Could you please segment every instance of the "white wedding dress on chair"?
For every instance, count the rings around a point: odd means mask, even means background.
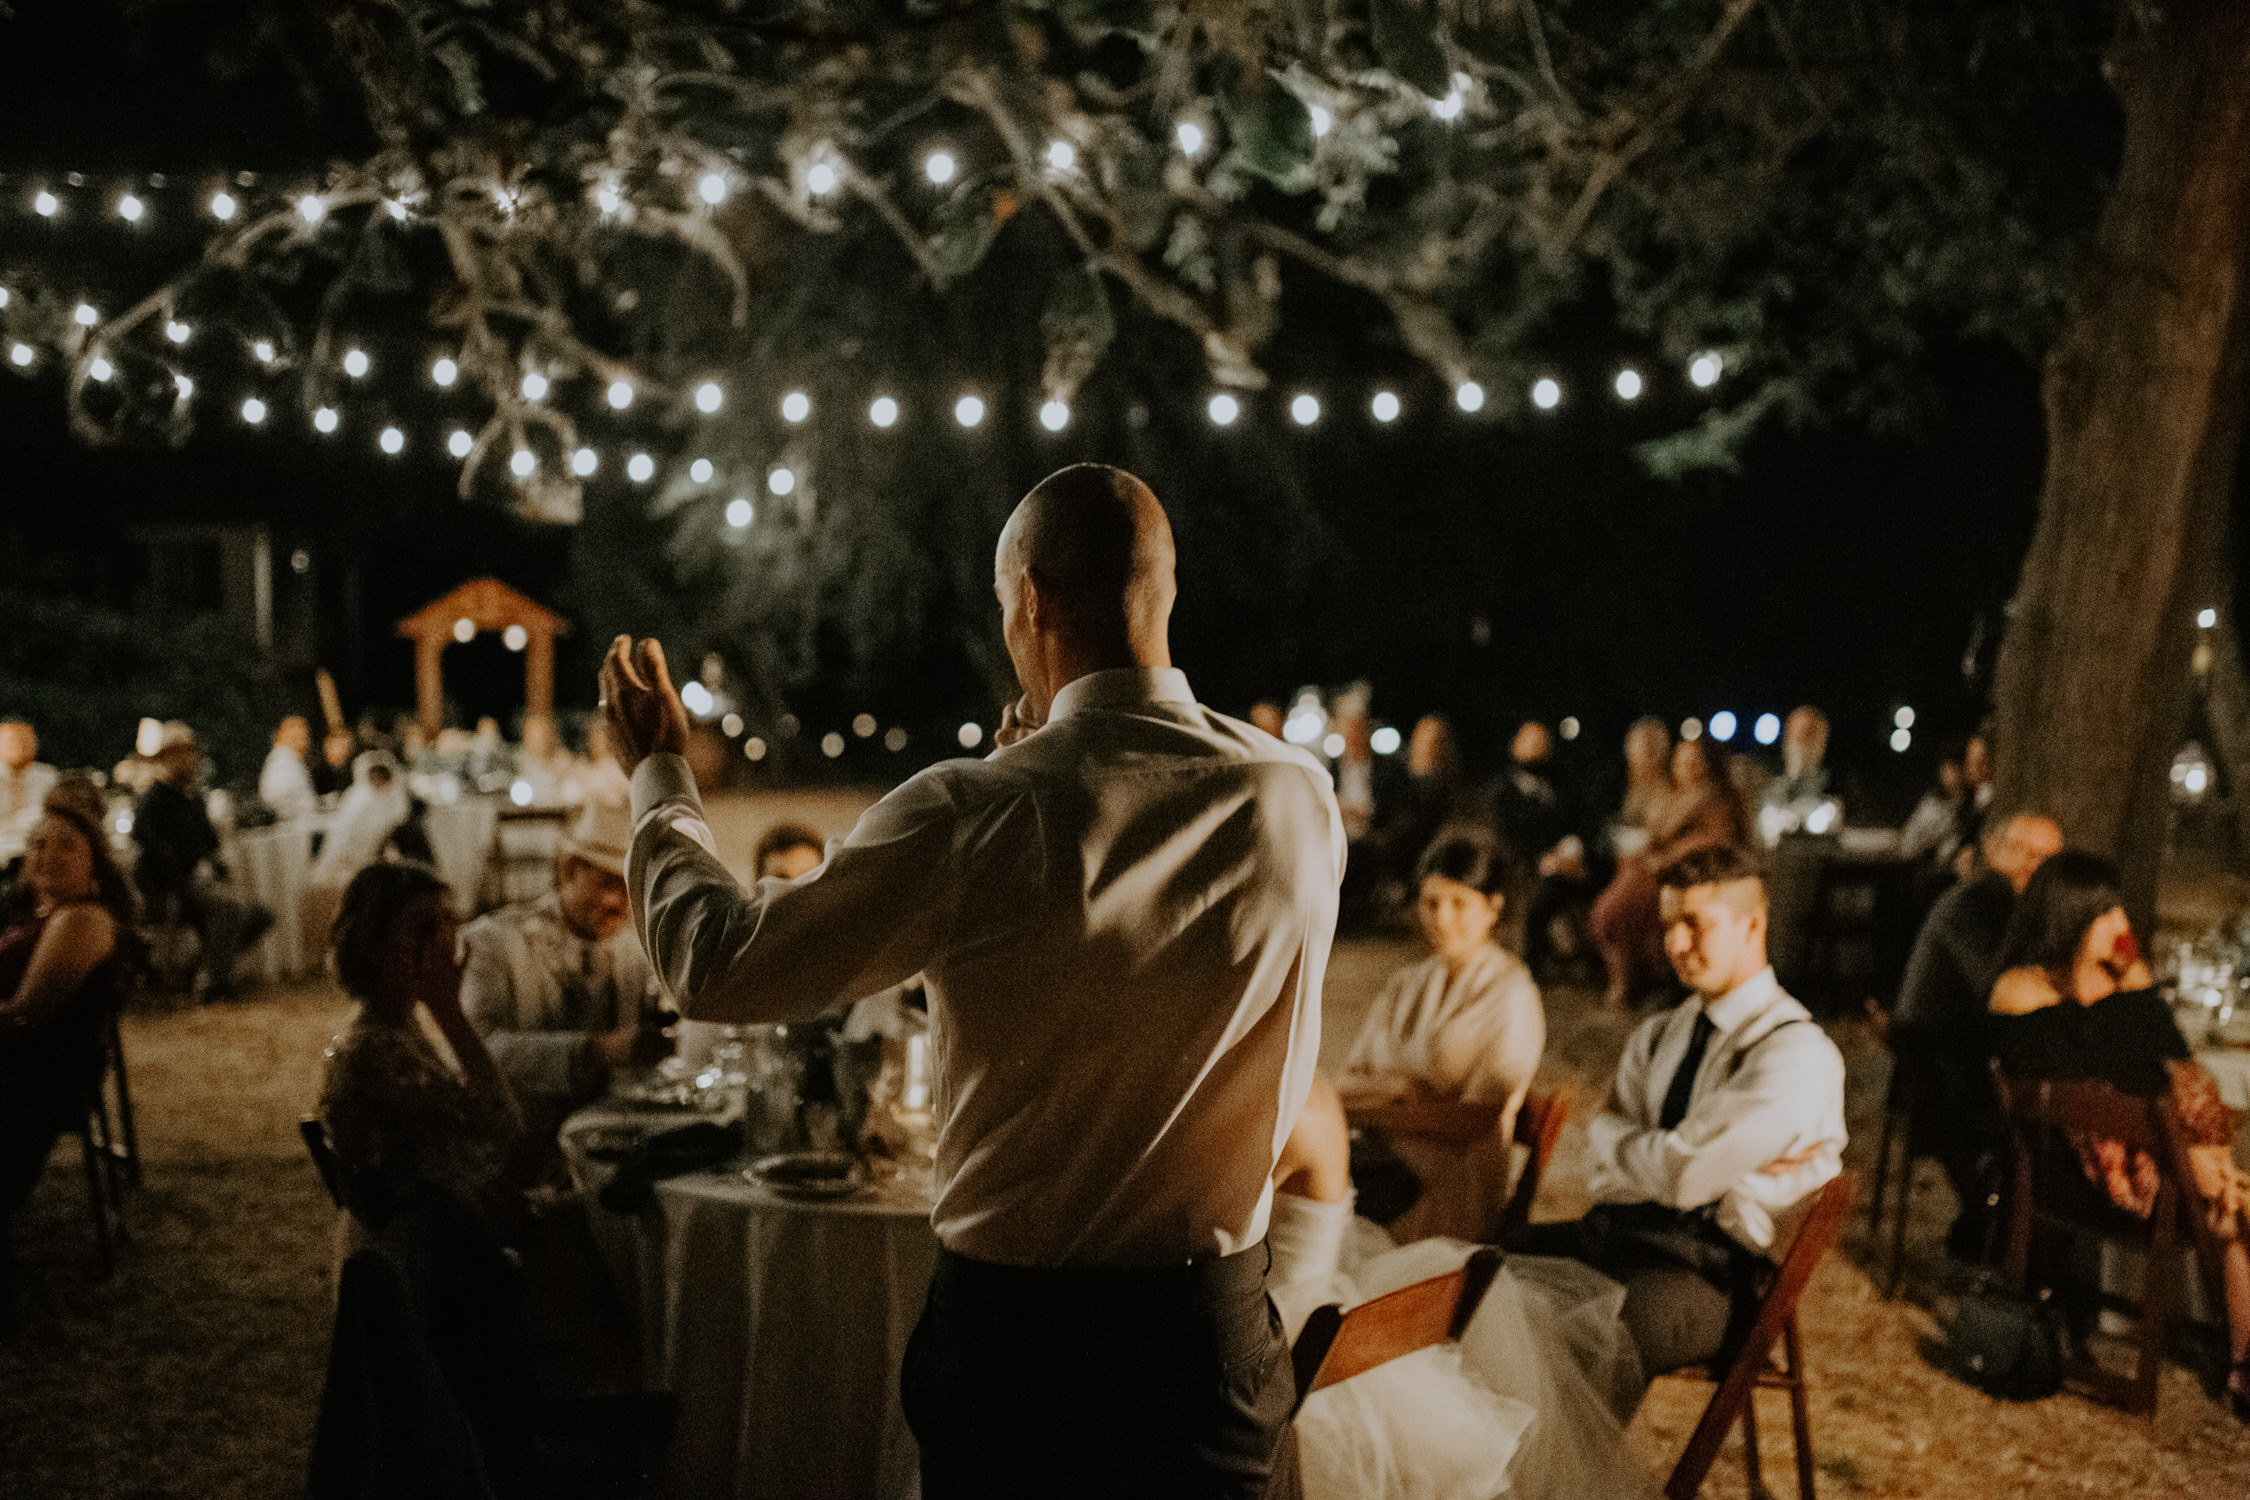
[[[1659,1486],[1625,1453],[1622,1428],[1645,1383],[1618,1314],[1625,1293],[1617,1284],[1575,1261],[1513,1255],[1505,1259],[1460,1342],[1416,1351],[1310,1396],[1297,1419],[1300,1460],[1307,1500],[1577,1500],[1655,1497]],[[1474,1247],[1460,1241],[1434,1238],[1397,1247],[1378,1225],[1353,1217],[1351,1200],[1330,1204],[1277,1192],[1269,1232],[1273,1261],[1267,1285],[1292,1340],[1314,1308],[1335,1301],[1347,1307],[1460,1266]]]

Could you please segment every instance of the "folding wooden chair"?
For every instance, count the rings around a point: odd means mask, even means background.
[[[1501,1254],[1490,1246],[1477,1248],[1457,1271],[1405,1286],[1347,1310],[1334,1303],[1315,1309],[1299,1333],[1291,1351],[1296,1394],[1291,1417],[1309,1395],[1406,1354],[1460,1337],[1497,1272]]]
[[[1886,1205],[1895,1196],[1883,1283],[1885,1299],[1896,1298],[1902,1284],[1904,1243],[1916,1161],[1932,1157],[1923,1120],[1922,1074],[1911,1057],[1899,1049],[1893,1034],[1891,1015],[1870,999],[1865,1006],[1875,1035],[1890,1056],[1891,1068],[1883,1108],[1883,1122],[1877,1149],[1873,1191],[1870,1197],[1868,1231],[1871,1247],[1881,1247]]]
[[[2168,1141],[2157,1102],[2128,1096],[2099,1079],[2041,1080],[2011,1078],[1996,1059],[1992,1070],[2014,1146],[2015,1159],[2008,1196],[2003,1274],[2018,1291],[2029,1291],[2031,1242],[2036,1228],[2135,1242],[2147,1250],[2146,1286],[2140,1302],[2115,1294],[2099,1293],[2102,1308],[2137,1317],[2140,1325],[2135,1367],[2131,1375],[2118,1375],[2079,1353],[2066,1360],[2063,1377],[2086,1393],[2153,1420],[2178,1263],[2182,1192],[2175,1157],[2176,1134]],[[2035,1166],[2041,1150],[2067,1150],[2065,1131],[2121,1142],[2131,1152],[2146,1152],[2159,1164],[2159,1188],[2145,1237],[2121,1212],[2091,1216],[2039,1200]],[[2073,1149],[2070,1171],[2078,1171]]]
[[[1548,1094],[1526,1094],[1513,1123],[1513,1143],[1525,1146],[1530,1154],[1503,1208],[1495,1238],[1500,1239],[1527,1223],[1539,1185],[1573,1107],[1573,1096],[1567,1087]],[[1457,1101],[1403,1101],[1350,1113],[1353,1125],[1374,1127],[1396,1135],[1417,1136],[1462,1146],[1492,1133],[1502,1110],[1501,1104]]]
[[[114,1013],[109,1017],[106,1030],[103,1087],[105,1118],[109,1126],[109,1151],[121,1165],[125,1181],[132,1187],[141,1186],[142,1174],[126,1059],[123,1049],[119,1016]]]
[[[1846,1169],[1820,1192],[1763,1297],[1749,1331],[1724,1368],[1700,1364],[1660,1373],[1662,1377],[1702,1380],[1717,1386],[1666,1486],[1666,1500],[1691,1500],[1699,1491],[1730,1427],[1742,1421],[1748,1490],[1752,1497],[1766,1497],[1758,1450],[1754,1397],[1758,1389],[1786,1389],[1791,1401],[1799,1500],[1814,1500],[1815,1475],[1806,1378],[1796,1313],[1797,1301],[1820,1260],[1837,1239],[1856,1195],[1856,1175]],[[1786,1366],[1772,1358],[1777,1341],[1782,1346]]]

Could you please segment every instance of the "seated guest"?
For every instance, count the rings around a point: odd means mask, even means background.
[[[352,785],[342,799],[306,877],[302,900],[302,922],[307,933],[331,932],[346,886],[362,869],[388,857],[435,866],[422,815],[424,810],[408,787],[401,768],[386,751],[365,751],[354,761]]]
[[[1498,1105],[1499,1118],[1488,1136],[1464,1146],[1393,1133],[1363,1135],[1365,1171],[1389,1176],[1389,1202],[1379,1188],[1368,1193],[1370,1207],[1408,1239],[1446,1233],[1470,1240],[1490,1239],[1507,1196],[1514,1117],[1537,1069],[1546,1037],[1539,988],[1523,964],[1492,941],[1511,871],[1498,840],[1478,829],[1441,834],[1422,860],[1418,879],[1420,927],[1432,955],[1395,973],[1380,992],[1352,1047],[1339,1088],[1349,1107],[1359,1111],[1401,1101],[1455,1101]]]
[[[140,851],[133,878],[155,921],[187,923],[202,943],[193,985],[202,1000],[217,1001],[234,996],[236,961],[273,921],[270,911],[233,893],[218,858],[220,841],[198,789],[203,757],[193,731],[184,722],[166,722],[153,763],[153,776],[134,807],[132,835]]]
[[[317,795],[306,760],[311,744],[309,723],[303,716],[291,715],[282,720],[273,737],[271,748],[260,772],[258,790],[260,798],[280,819],[310,815],[317,808]]]
[[[1717,1356],[1750,1312],[1808,1199],[1838,1173],[1845,1143],[1843,1062],[1839,1051],[1801,1005],[1781,990],[1766,959],[1766,894],[1756,858],[1738,847],[1712,845],[1677,859],[1659,875],[1666,951],[1678,978],[1693,992],[1685,1003],[1642,1024],[1625,1045],[1610,1100],[1588,1128],[1589,1189],[1597,1204],[1579,1221],[1529,1226],[1510,1248],[1578,1258],[1626,1286],[1622,1316],[1650,1376]]]
[[[1959,758],[1951,755],[1942,758],[1937,769],[1937,784],[1925,792],[1900,830],[1898,853],[1906,859],[1924,861],[1940,869],[1949,867],[1961,844],[1962,811],[1967,801],[1967,787]]]
[[[1999,965],[2002,942],[2019,895],[2041,864],[2063,846],[2060,828],[2050,817],[2021,813],[1994,825],[1985,841],[1984,868],[1940,897],[1915,940],[1891,1019],[1891,1043],[1899,1068],[1911,1070],[1918,1108],[1917,1126],[1937,1150],[1962,1207],[1946,1243],[1955,1256],[1972,1261],[1985,1254],[1988,1198],[2000,1188],[2000,1168],[2008,1141],[1987,1068],[1986,1006]]]
[[[1830,733],[1829,721],[1823,712],[1808,705],[1792,710],[1785,722],[1782,739],[1783,773],[1766,784],[1760,794],[1757,827],[1760,838],[1770,849],[1784,835],[1801,829],[1817,833],[1829,831],[1840,824],[1840,808],[1825,823],[1813,817],[1815,810],[1830,801],[1829,776],[1824,761]]]
[[[1491,811],[1464,775],[1452,725],[1442,715],[1430,714],[1418,720],[1407,743],[1405,775],[1379,788],[1379,817],[1373,829],[1353,845],[1343,880],[1343,921],[1348,925],[1388,916],[1416,900],[1414,882],[1421,857],[1441,830],[1455,824],[1489,825]]]
[[[2195,1062],[2144,962],[2122,903],[2116,866],[2092,854],[2066,850],[2047,859],[2027,883],[2011,917],[1991,998],[1991,1047],[2009,1074],[2030,1078],[2093,1078],[2141,1099],[2170,1098],[2184,1134],[2193,1181],[2181,1184],[2186,1211],[2201,1213],[2220,1248],[2217,1271],[2224,1288],[2232,1365],[2228,1386],[2235,1415],[2250,1422],[2250,1182],[2231,1160],[2234,1119],[2211,1076]],[[2081,1183],[2068,1176],[2043,1181],[2041,1192],[2073,1191],[2144,1219],[2153,1211],[2164,1168],[2147,1154],[2086,1132],[2071,1133]]]
[[[801,824],[785,822],[770,827],[763,833],[755,846],[753,864],[757,881],[770,878],[793,882],[816,869],[825,859],[825,842],[817,832]]]
[[[55,769],[37,760],[38,740],[32,725],[21,720],[0,720],[0,865],[14,860],[23,853],[31,831],[40,818],[43,800],[57,778]]]
[[[23,882],[29,910],[0,933],[0,1327],[12,1316],[6,1223],[35,1187],[56,1136],[69,1125],[102,1065],[103,1027],[125,1000],[139,952],[134,930],[139,908],[130,882],[111,856],[98,828],[69,810],[44,811],[24,851]]]
[[[1524,917],[1523,957],[1533,974],[1541,973],[1553,940],[1551,928],[1573,905],[1590,903],[1589,855],[1582,805],[1554,759],[1552,737],[1543,723],[1533,720],[1520,725],[1511,746],[1511,764],[1498,780],[1495,802],[1499,825],[1515,863],[1533,877]]]
[[[631,827],[624,807],[590,802],[575,822],[557,854],[551,892],[488,914],[464,930],[463,1008],[490,1048],[534,1134],[550,1139],[568,1113],[604,1093],[614,1072],[649,1067],[672,1053],[674,1040],[659,1029],[654,979],[637,942],[622,933],[629,913],[623,865]]]
[[[1646,842],[1639,851],[1620,859],[1616,874],[1594,905],[1590,924],[1603,955],[1608,981],[1606,1004],[1622,1009],[1634,996],[1661,983],[1666,976],[1665,923],[1660,919],[1657,871],[1694,851],[1747,844],[1749,831],[1742,806],[1724,769],[1714,764],[1716,753],[1701,740],[1683,740],[1671,751],[1668,790],[1646,806]]]
[[[1669,729],[1661,719],[1648,715],[1631,724],[1622,743],[1627,783],[1617,817],[1619,826],[1645,834],[1658,814],[1660,804],[1672,794],[1670,767],[1672,743]],[[1638,848],[1620,848],[1621,853],[1638,852]]]

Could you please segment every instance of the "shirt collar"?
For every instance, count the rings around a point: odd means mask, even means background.
[[[1184,672],[1174,668],[1124,668],[1090,672],[1073,680],[1056,693],[1047,719],[1050,724],[1079,711],[1091,709],[1118,709],[1154,704],[1193,704],[1195,700]]]
[[[1773,969],[1769,965],[1718,999],[1702,1002],[1718,1034],[1729,1034],[1764,1011],[1783,996]]]

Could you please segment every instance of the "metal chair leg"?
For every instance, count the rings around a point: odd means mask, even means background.
[[[114,1273],[115,1265],[110,1226],[108,1202],[104,1182],[103,1150],[96,1143],[91,1113],[83,1113],[79,1123],[83,1162],[102,1275],[105,1279]]]
[[[142,1172],[126,1060],[122,1045],[121,1029],[116,1017],[112,1016],[110,1026],[110,1041],[111,1057],[114,1065],[118,1108],[118,1122],[121,1129],[128,1181],[136,1188],[142,1184]]]

